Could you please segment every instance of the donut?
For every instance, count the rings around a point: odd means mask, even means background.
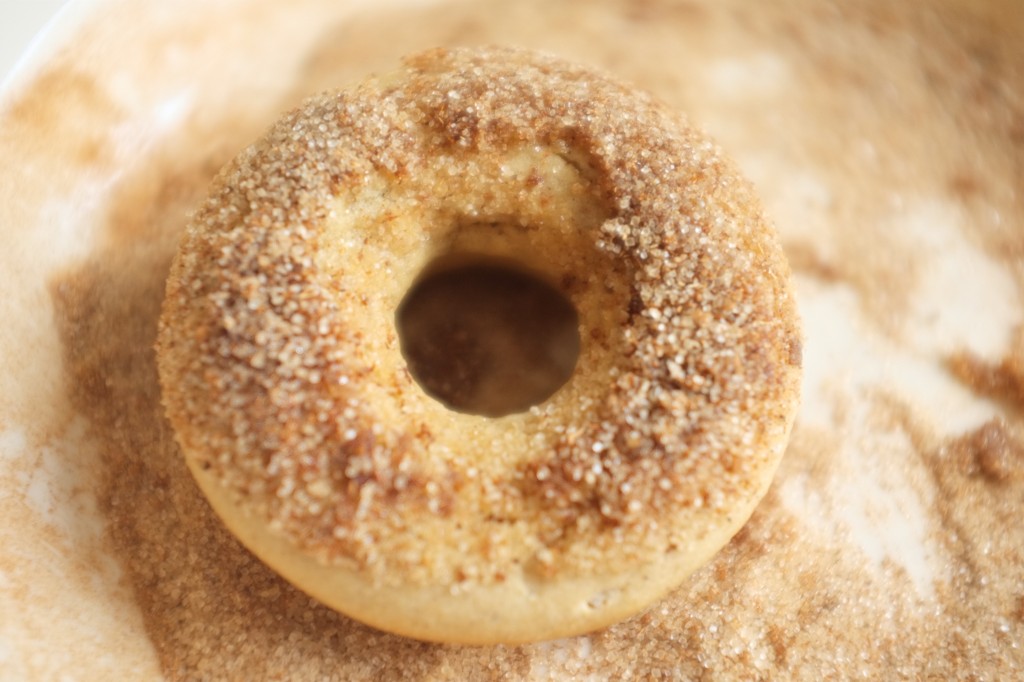
[[[548,56],[510,48],[432,50],[406,58],[396,72],[307,100],[222,170],[184,232],[169,276],[156,347],[163,403],[188,467],[215,512],[246,547],[295,586],[342,613],[385,631],[429,641],[471,644],[520,643],[590,632],[642,611],[708,561],[745,524],[770,484],[789,437],[799,396],[801,338],[790,273],[776,234],[751,186],[711,141],[676,112],[600,73]],[[567,382],[540,404],[496,418],[456,410],[422,389],[408,369],[395,326],[396,311],[408,291],[438,262],[514,263],[569,299],[579,318],[579,356]]]

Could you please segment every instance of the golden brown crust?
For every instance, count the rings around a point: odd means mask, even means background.
[[[788,435],[797,402],[800,341],[787,264],[749,186],[704,136],[649,99],[589,71],[528,52],[495,49],[432,51],[409,59],[398,75],[309,100],[223,171],[187,231],[171,274],[159,336],[160,371],[167,411],[193,472],[220,514],[254,551],[305,590],[368,622],[423,638],[464,641],[515,641],[585,631],[643,607],[704,561],[742,525],[767,487]],[[575,377],[549,401],[521,414],[493,420],[452,413],[422,393],[404,369],[391,319],[398,300],[430,259],[454,251],[517,259],[557,283],[579,310],[584,343]],[[444,624],[444,612],[412,626],[379,614],[383,602],[359,596],[377,585],[420,609],[450,593],[457,622]],[[303,556],[281,565],[268,555],[291,545]],[[513,626],[487,624],[497,612],[515,615]],[[321,585],[331,582],[345,597],[332,598]],[[488,616],[469,624],[466,613]]]

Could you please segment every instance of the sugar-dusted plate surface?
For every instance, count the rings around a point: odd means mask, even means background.
[[[7,679],[220,679],[444,679],[656,676],[691,678],[710,670],[722,678],[852,676],[958,677],[974,671],[1009,680],[1024,671],[1024,532],[1017,520],[1024,501],[1022,287],[1024,283],[1024,58],[1022,5],[945,0],[911,8],[866,0],[841,9],[806,0],[772,3],[647,1],[340,3],[326,0],[151,3],[99,0],[73,3],[0,100],[0,312],[0,677]],[[775,219],[794,267],[806,330],[804,406],[777,482],[749,525],[713,562],[649,612],[601,633],[553,644],[493,649],[435,647],[377,633],[319,607],[258,564],[221,529],[189,479],[162,419],[151,348],[166,269],[184,219],[219,166],[304,95],[390,67],[401,54],[434,45],[498,42],[543,48],[611,70],[687,112],[711,132],[757,183]]]

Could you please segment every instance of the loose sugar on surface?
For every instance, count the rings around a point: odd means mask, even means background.
[[[225,141],[212,147],[184,123],[176,143],[145,151],[150,171],[127,173],[110,199],[109,245],[51,284],[72,396],[104,453],[97,493],[115,550],[167,679],[631,679],[1015,678],[1024,670],[1024,613],[1021,456],[1020,355],[1007,328],[1001,353],[986,347],[934,348],[933,364],[950,372],[950,403],[970,405],[978,419],[953,434],[901,379],[860,384],[856,357],[822,351],[824,371],[808,378],[816,419],[799,420],[776,483],[747,526],[715,559],[666,599],[635,618],[588,637],[539,645],[477,649],[428,645],[376,632],[325,609],[281,581],[239,546],[210,512],[188,474],[162,416],[152,348],[167,268],[186,212],[196,206],[216,168],[260,130],[258,125],[236,129],[224,118]],[[950,201],[963,211],[965,240],[1021,292],[1024,208],[1016,191],[1024,174],[1019,49],[979,14],[967,5],[939,3],[925,11],[863,1],[839,8],[795,1],[755,9],[736,3],[618,2],[545,4],[548,28],[539,30],[532,14],[542,3],[466,3],[356,16],[313,48],[295,87],[295,98],[432,44],[497,41],[549,47],[580,60],[608,66],[703,122],[752,175],[777,222],[798,277],[798,298],[849,291],[852,330],[880,348],[912,346],[901,321],[931,273],[915,264],[915,242],[901,237],[900,207],[915,199]],[[857,533],[888,530],[868,504],[860,530],[851,524],[840,483],[863,471],[883,497],[916,497],[915,539],[927,547],[921,570],[898,560],[891,545],[873,555],[857,544]],[[737,95],[735,77],[718,91],[691,75],[728,56],[733,69],[764,69],[766,53],[780,85]],[[807,354],[826,341],[809,327]],[[829,521],[807,522],[806,509]]]

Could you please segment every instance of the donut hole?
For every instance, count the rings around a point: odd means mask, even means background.
[[[431,263],[402,299],[395,316],[401,350],[411,374],[425,392],[455,411],[489,417],[499,417],[524,411],[547,400],[571,378],[580,353],[579,314],[567,297],[543,278],[511,261],[451,255]]]

